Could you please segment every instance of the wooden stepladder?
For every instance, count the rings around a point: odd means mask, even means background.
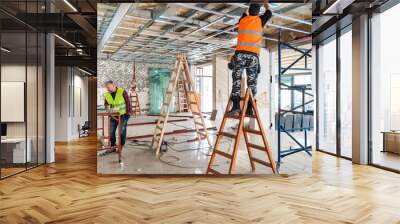
[[[131,99],[132,115],[137,116],[138,114],[139,116],[141,112],[140,110],[140,106],[138,94],[135,90],[135,92],[131,92],[130,95]]]
[[[222,121],[220,127],[214,147],[208,166],[207,170],[207,174],[220,174],[222,173],[212,168],[214,162],[217,155],[224,157],[230,160],[229,172],[227,173],[232,174],[234,169],[237,158],[238,151],[240,140],[240,135],[243,133],[250,162],[252,171],[255,171],[255,163],[270,167],[273,173],[276,174],[276,165],[270,148],[269,147],[265,132],[263,128],[257,107],[254,99],[250,90],[247,87],[244,97],[241,97],[241,114],[238,116],[229,116],[228,112],[232,105],[232,101],[230,99],[225,110],[225,113]],[[230,138],[235,139],[234,147],[232,153],[232,154],[227,153],[219,150],[219,145],[221,141],[222,137],[226,137]],[[234,119],[239,120],[239,124],[237,128],[236,133],[229,133],[224,130],[226,123],[228,119]],[[251,118],[255,118],[258,126],[258,130],[249,128],[250,127],[244,127],[245,117]],[[253,157],[252,149],[259,150],[266,153],[268,158],[269,162]],[[263,142],[263,146],[258,145],[250,143],[249,134],[257,135],[261,136]],[[250,116],[246,115],[246,113],[248,102],[250,102],[252,106],[254,115]]]
[[[134,62],[133,67],[133,74],[130,89],[130,94],[132,111],[132,115],[137,116],[138,114],[139,116],[141,112],[139,98],[137,91],[137,86],[135,74],[136,74],[136,67]]]
[[[184,86],[184,81],[182,80],[178,80],[178,84],[177,101],[177,111],[180,112],[188,112],[188,104],[186,96],[187,95]]]
[[[162,105],[161,112],[159,117],[155,128],[153,137],[151,147],[155,151],[158,156],[168,122],[169,113],[173,105],[173,99],[177,91],[178,85],[178,81],[182,80],[185,96],[188,104],[188,108],[191,112],[197,134],[198,140],[200,141],[204,138],[206,138],[209,145],[211,146],[211,142],[208,133],[202,114],[200,110],[199,102],[199,98],[194,89],[192,80],[190,74],[189,66],[185,54],[178,54],[171,77],[169,82],[168,87],[164,96],[164,101]]]

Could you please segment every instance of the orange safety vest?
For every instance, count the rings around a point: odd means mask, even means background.
[[[259,16],[246,16],[240,20],[238,30],[238,40],[237,44],[236,51],[246,51],[255,53],[258,55],[262,46],[263,27],[262,24],[261,20]]]

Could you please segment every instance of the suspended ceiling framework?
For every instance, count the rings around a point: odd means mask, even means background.
[[[210,61],[213,55],[232,55],[237,39],[237,23],[243,12],[247,11],[248,5],[243,3],[170,3],[166,4],[158,3],[123,3],[119,4],[113,3],[102,3],[97,5],[98,12],[97,23],[98,58],[130,62],[163,63],[172,63],[177,53],[183,52],[187,54],[190,62],[196,64]],[[267,24],[264,34],[265,44],[272,46],[276,44],[279,30],[282,30],[284,42],[311,36],[311,4],[293,3],[270,4],[270,8],[273,13],[273,17]]]

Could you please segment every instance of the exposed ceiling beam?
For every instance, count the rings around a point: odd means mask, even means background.
[[[112,56],[120,51],[121,49],[122,48],[133,39],[140,35],[141,33],[151,26],[154,22],[154,20],[158,19],[167,9],[167,5],[163,4],[160,4],[152,13],[152,19],[142,26],[139,29],[136,33],[132,35],[121,45],[118,48],[112,55]]]
[[[213,10],[201,8],[202,7],[198,7],[192,4],[186,3],[185,4],[181,3],[172,3],[175,5],[191,9],[193,9],[204,12],[216,15],[225,16],[235,19],[239,19],[241,16],[228,13],[225,13]],[[310,34],[310,32],[298,29],[292,28],[286,26],[268,23],[266,25],[271,27],[283,29],[306,34]]]
[[[281,13],[274,12],[272,9],[271,11],[273,16],[283,19],[287,20],[304,24],[312,26],[312,22],[297,18],[283,15],[279,14]],[[248,5],[241,3],[229,3],[227,4],[233,5],[244,8],[249,8],[249,5]]]
[[[113,18],[103,35],[99,43],[98,42],[97,50],[98,54],[100,54],[102,49],[113,34],[116,29],[129,11],[133,8],[135,4],[129,3],[121,3],[118,8],[115,14],[114,14]]]
[[[96,42],[96,36],[97,32],[95,26],[94,28],[85,17],[80,14],[75,14],[75,13],[73,14],[68,14],[67,16],[72,19],[75,23],[81,27],[88,37],[89,38],[85,38],[85,40],[91,47],[95,47],[97,43]]]

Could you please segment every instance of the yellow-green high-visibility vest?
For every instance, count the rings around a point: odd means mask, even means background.
[[[115,96],[115,97],[113,100],[112,94],[109,92],[104,93],[104,96],[107,102],[111,107],[114,110],[122,115],[126,114],[126,103],[123,95],[124,93],[124,89],[118,87]]]

